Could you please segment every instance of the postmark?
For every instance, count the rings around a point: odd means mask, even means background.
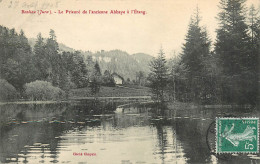
[[[235,118],[224,117],[220,118],[216,118],[216,150],[215,150],[217,154],[224,153],[258,153],[259,151],[259,118]]]

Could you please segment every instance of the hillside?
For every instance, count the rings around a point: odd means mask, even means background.
[[[103,51],[95,53],[86,53],[85,56],[88,55],[92,55],[94,62],[96,59],[99,63],[102,71],[103,72],[106,70],[110,70],[111,72],[115,72],[117,73],[125,79],[130,78],[131,81],[136,79],[136,72],[143,71],[147,76],[149,72],[149,62],[151,61],[152,57],[152,56],[145,54],[142,53],[131,55],[124,51],[118,50],[112,50],[110,51]]]
[[[147,54],[142,53],[138,53],[131,55],[124,51],[120,50],[116,50],[106,51],[102,50],[95,53],[93,53],[89,51],[80,51],[83,56],[84,56],[86,62],[87,56],[92,56],[92,59],[99,62],[102,73],[104,73],[105,70],[109,70],[111,73],[115,72],[121,76],[122,76],[126,81],[128,77],[131,81],[136,79],[136,72],[143,71],[146,77],[148,75],[149,71],[149,64],[151,60],[153,57]],[[61,51],[65,51],[74,52],[75,50],[61,43],[59,43],[59,47]],[[37,40],[35,38],[31,38],[29,39],[29,43],[33,48]]]
[[[141,64],[146,66],[145,69],[147,69],[143,72],[149,72],[149,67],[150,63],[153,58],[152,56],[144,53],[138,53],[131,55],[137,62]]]

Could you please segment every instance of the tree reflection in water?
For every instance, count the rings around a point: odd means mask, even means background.
[[[223,163],[228,162],[219,159],[211,155],[206,143],[206,136],[207,128],[217,115],[222,115],[229,112],[234,113],[237,111],[224,109],[206,109],[196,108],[192,110],[178,109],[172,111],[164,110],[168,121],[163,123],[150,121],[154,118],[153,107],[148,105],[125,105],[120,107],[124,110],[114,113],[116,107],[127,102],[116,101],[98,101],[94,102],[87,100],[75,102],[48,104],[8,104],[0,106],[0,118],[1,122],[0,129],[0,163],[22,162],[25,163],[55,163],[70,162],[107,163],[107,161],[114,163],[193,163]],[[235,163],[242,160],[244,163],[253,162],[259,162],[259,155],[253,156],[244,156],[234,157],[227,163]],[[73,156],[73,152],[80,152],[97,153],[94,157]],[[237,110],[238,115],[243,112]],[[259,112],[254,113],[259,117]],[[252,111],[246,112],[250,114]]]

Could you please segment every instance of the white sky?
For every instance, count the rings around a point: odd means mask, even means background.
[[[216,16],[219,10],[217,6],[220,0],[37,0],[0,0],[0,24],[18,30],[23,29],[28,38],[35,38],[40,31],[44,37],[48,37],[49,30],[52,29],[56,32],[58,42],[63,43],[70,47],[75,49],[88,50],[92,51],[120,49],[126,51],[131,54],[135,53],[142,52],[155,56],[162,45],[167,57],[170,57],[173,51],[180,52],[187,30],[190,17],[195,10],[197,5],[199,6],[202,19],[201,25],[205,25],[213,42],[215,39],[215,32],[217,25]],[[60,10],[91,10],[119,10],[123,11],[136,9],[147,11],[146,15],[138,14],[140,15],[88,15],[90,14],[70,15],[66,14],[60,15],[56,14],[48,15],[26,14],[21,14],[21,10],[39,10],[42,9],[55,11]],[[253,4],[258,8],[260,5],[260,0],[247,0],[247,6]]]

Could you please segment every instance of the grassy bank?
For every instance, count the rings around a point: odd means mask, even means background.
[[[145,87],[135,86],[123,86],[109,87],[101,86],[100,91],[96,96],[100,99],[146,99],[150,99],[151,93],[149,92],[149,88]],[[27,99],[13,99],[4,101],[0,101],[0,105],[9,104],[33,104],[38,103],[36,104],[45,103],[43,104],[50,103],[54,103],[71,100],[80,99],[93,99],[96,97],[95,96],[91,94],[90,88],[79,88],[77,89],[72,89],[69,91],[67,99],[51,100],[40,100],[34,101]]]
[[[68,101],[37,101],[23,100],[17,101],[19,100],[14,100],[16,101],[1,102],[0,101],[0,105],[11,104],[52,104],[57,103],[66,102]]]
[[[204,109],[221,109],[219,108],[226,109],[256,109],[256,107],[251,105],[245,105],[229,104],[230,105],[224,104],[218,104],[204,105],[198,104],[191,102],[168,102],[167,104],[167,108],[171,110],[176,110],[174,109],[183,110],[190,110],[199,108]]]
[[[119,97],[117,98],[124,97],[136,97],[151,96],[151,93],[149,92],[149,88],[145,87],[136,87],[126,86],[128,87],[123,86],[109,87],[101,86],[100,91],[96,96],[99,97]],[[80,98],[93,97],[95,96],[91,94],[90,88],[81,88],[77,89],[74,89],[70,90],[69,94],[69,98]]]

